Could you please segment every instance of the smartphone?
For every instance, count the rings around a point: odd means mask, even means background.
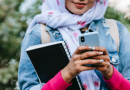
[[[79,38],[79,45],[83,46],[84,45],[92,46],[92,47],[96,46],[100,46],[99,37],[99,33],[97,32],[90,32],[88,33],[87,33],[79,35],[78,40]],[[87,64],[89,65],[84,65],[87,66],[95,66],[97,65]],[[87,51],[82,51],[82,53],[85,52],[89,52]],[[89,51],[91,51],[90,49]],[[90,59],[90,58],[89,57],[89,59]]]
[[[89,32],[91,33],[87,33],[79,35],[79,45],[86,45],[94,47],[95,46],[100,46],[99,41],[99,33],[97,32]]]

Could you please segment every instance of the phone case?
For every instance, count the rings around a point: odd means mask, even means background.
[[[99,41],[99,33],[97,32],[89,32],[91,33],[87,33],[79,35],[79,45],[84,45],[93,46],[91,47],[96,46],[100,46]],[[81,41],[81,37],[85,37],[84,38],[85,41],[83,42]]]
[[[99,33],[98,32],[90,32],[90,33],[81,34],[81,35],[80,34],[78,38],[79,38],[79,45],[88,45],[88,46],[92,46],[93,47],[93,46],[100,46],[100,44],[99,43],[101,43],[99,42]],[[89,64],[84,66],[97,66],[92,64]],[[82,51],[82,54],[83,52],[87,52],[87,51]],[[84,40],[82,41],[83,38],[84,37]],[[91,59],[91,58],[88,58],[88,59]],[[83,42],[83,41],[85,41]],[[91,50],[90,51],[91,51]]]

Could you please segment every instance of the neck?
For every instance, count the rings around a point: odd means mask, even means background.
[[[86,26],[88,27],[82,28],[81,27],[80,31],[86,31],[88,29],[89,25]]]

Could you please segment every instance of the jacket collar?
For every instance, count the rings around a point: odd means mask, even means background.
[[[111,28],[107,25],[106,19],[104,17],[98,20],[95,20],[91,22],[88,28],[89,29],[85,31],[85,33],[97,31],[98,33],[99,29],[99,24],[98,26],[97,22],[101,22],[101,23],[104,29],[105,27],[107,31],[108,30]]]

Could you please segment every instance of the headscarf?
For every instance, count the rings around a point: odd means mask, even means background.
[[[34,26],[38,23],[42,23],[53,28],[57,28],[60,32],[63,37],[64,41],[66,42],[71,55],[73,54],[76,49],[79,45],[78,40],[78,36],[81,34],[79,29],[84,27],[90,23],[94,20],[98,20],[105,16],[104,15],[106,11],[107,7],[109,3],[109,0],[95,0],[95,2],[92,8],[90,9],[82,15],[78,15],[70,13],[66,8],[65,5],[65,0],[44,0],[43,2],[42,9],[42,13],[38,15],[36,15],[29,26],[28,30],[27,28],[27,33],[29,33],[29,32],[33,26]],[[85,89],[86,90],[99,90],[100,86],[100,80],[94,71],[95,70],[92,70],[88,71],[84,71],[79,74],[79,76],[83,85]]]

